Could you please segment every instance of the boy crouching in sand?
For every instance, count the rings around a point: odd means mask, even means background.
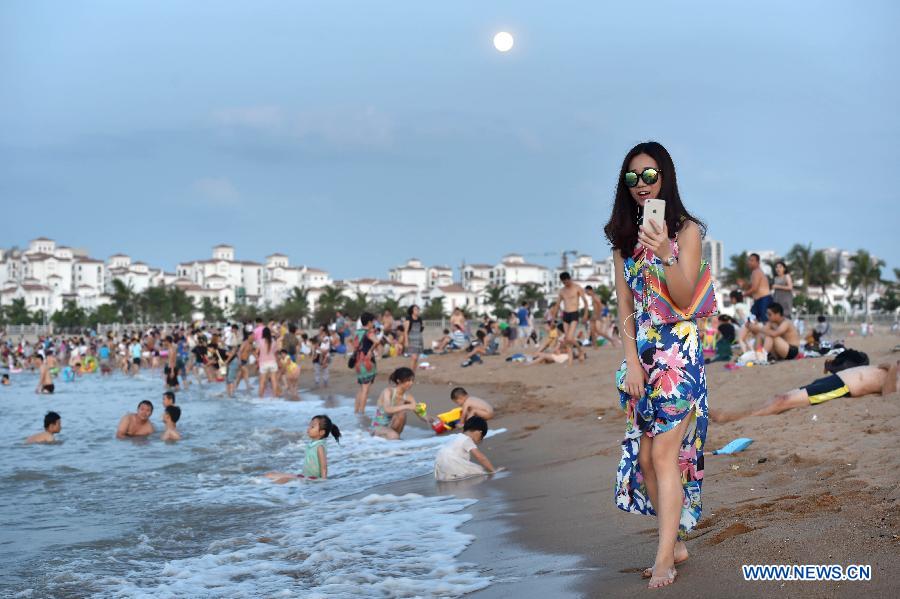
[[[486,456],[476,446],[482,442],[488,431],[488,425],[484,418],[477,416],[473,416],[465,423],[462,434],[455,435],[442,446],[436,455],[434,473],[437,481],[453,481],[486,474],[492,474],[498,471]],[[474,458],[478,464],[472,462],[470,458]]]
[[[181,436],[176,427],[176,423],[180,419],[181,413],[181,408],[173,404],[170,404],[165,407],[162,418],[165,428],[165,429],[161,436],[161,440],[166,441],[176,441],[181,440]]]
[[[484,400],[476,397],[470,396],[463,387],[456,387],[451,392],[451,400],[455,403],[462,409],[460,421],[463,425],[471,416],[478,416],[482,418],[486,421],[494,417],[494,407]]]

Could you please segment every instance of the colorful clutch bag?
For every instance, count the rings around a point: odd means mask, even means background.
[[[709,264],[705,261],[701,261],[698,278],[691,303],[684,311],[678,307],[670,295],[666,283],[664,268],[661,264],[655,264],[648,261],[645,265],[644,276],[644,288],[645,310],[649,312],[652,324],[657,325],[669,324],[716,315],[718,311],[717,302]]]

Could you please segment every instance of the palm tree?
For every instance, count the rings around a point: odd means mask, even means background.
[[[310,307],[308,297],[308,289],[294,286],[289,295],[277,311],[282,318],[291,321],[299,321],[309,316]]]
[[[823,250],[817,250],[812,255],[807,265],[808,271],[807,275],[804,279],[804,290],[810,286],[815,286],[821,289],[825,302],[830,306],[831,302],[827,294],[827,287],[834,282],[834,265],[828,261],[827,257]]]
[[[864,296],[864,314],[868,317],[869,304],[868,300],[870,289],[881,280],[881,269],[886,263],[882,260],[873,258],[867,251],[861,249],[849,260],[854,263],[848,276],[848,282],[851,287],[851,294],[857,289],[861,288]]]
[[[723,283],[727,286],[736,286],[738,279],[749,280],[752,274],[748,264],[748,253],[744,251],[738,255],[733,255],[729,257],[730,267],[723,269]]]
[[[349,317],[356,319],[369,309],[369,299],[367,293],[357,291],[354,298],[344,298],[343,306]]]
[[[510,309],[511,301],[506,292],[506,285],[490,285],[485,290],[485,303],[491,306],[494,316],[499,319],[507,318],[511,311]]]
[[[113,292],[111,295],[111,302],[115,307],[121,319],[121,322],[128,323],[134,322],[137,312],[134,294],[131,287],[126,285],[122,280],[117,278],[112,280]]]
[[[336,312],[344,309],[345,302],[347,298],[343,295],[343,290],[332,285],[329,285],[322,288],[322,292],[318,300],[314,318],[317,323],[329,323],[334,320]]]
[[[810,280],[811,276],[811,265],[814,254],[811,243],[805,246],[799,244],[795,244],[788,253],[786,258],[789,263],[790,267],[802,282],[801,288],[804,295],[808,295],[808,287],[813,284]]]
[[[519,288],[519,292],[518,303],[526,302],[534,308],[543,308],[546,301],[541,286],[535,283],[526,283]]]
[[[399,301],[394,298],[385,298],[378,306],[379,314],[389,311],[395,318],[403,312],[403,308],[400,304]]]
[[[443,302],[445,297],[441,296],[440,297],[436,297],[431,300],[422,312],[421,317],[424,320],[441,320],[446,316],[444,310]]]
[[[31,324],[34,322],[39,322],[35,318],[29,311],[26,306],[23,298],[12,299],[11,304],[3,308],[6,321],[10,324],[15,325],[22,325]]]

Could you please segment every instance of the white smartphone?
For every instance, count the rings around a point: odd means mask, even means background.
[[[655,222],[661,232],[665,219],[665,200],[659,199],[646,199],[643,208],[643,216],[642,225],[647,231],[652,231],[649,224],[651,221]]]

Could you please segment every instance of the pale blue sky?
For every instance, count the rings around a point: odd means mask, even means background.
[[[678,168],[682,198],[732,254],[746,248],[785,251],[796,241],[855,250],[863,246],[898,267],[896,162],[900,143],[899,3],[893,2],[539,2],[419,1],[361,2],[55,2],[8,0],[0,4],[0,246],[21,245],[41,234],[105,257],[119,250],[170,270],[178,260],[207,257],[216,242],[231,242],[242,259],[258,259],[277,250],[293,260],[329,269],[336,277],[379,276],[411,255],[430,263],[492,262],[508,251],[538,253],[574,248],[601,256],[609,254],[602,234],[622,156],[636,142],[653,138],[668,146]],[[505,56],[492,49],[491,38],[499,29],[513,32],[517,45]]]

